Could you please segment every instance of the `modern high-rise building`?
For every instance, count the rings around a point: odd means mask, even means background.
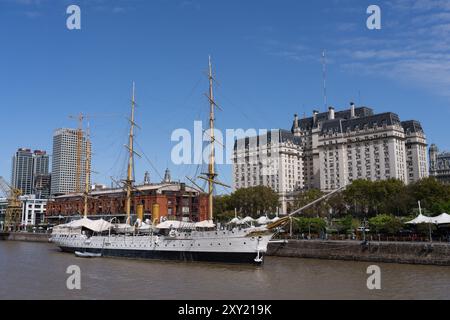
[[[78,129],[69,129],[58,129],[54,132],[53,141],[52,175],[51,178],[51,194],[54,196],[80,192],[84,192],[86,183],[86,174],[88,174],[88,180],[90,185],[90,172],[86,172],[86,162],[87,150],[91,147],[84,133],[80,137]]]
[[[12,175],[11,184],[13,187],[21,190],[23,195],[27,195],[36,194],[35,185],[38,176],[49,176],[49,157],[45,151],[37,150],[33,152],[29,149],[22,148],[17,150],[12,159]],[[50,193],[48,191],[43,193]]]
[[[49,199],[50,197],[51,183],[51,174],[40,174],[42,175],[38,175],[34,176],[34,193],[38,199]]]
[[[49,156],[46,151],[36,150],[33,155],[33,194],[39,199],[48,199],[50,196],[50,180],[49,165],[50,161]]]
[[[430,162],[430,176],[435,177],[437,180],[450,185],[450,152],[439,152],[438,148],[435,144],[431,144],[429,152]]]
[[[46,152],[47,151],[35,150],[33,154],[33,174],[34,176],[43,175],[48,175],[49,173],[49,157]]]
[[[15,188],[20,189],[23,195],[29,195],[33,193],[33,152],[29,149],[22,148],[17,150],[12,159],[12,166],[11,185]]]

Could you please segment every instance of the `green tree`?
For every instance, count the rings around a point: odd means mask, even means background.
[[[397,234],[403,227],[403,223],[399,218],[392,215],[382,214],[376,216],[369,219],[369,225],[371,232],[380,233],[391,234],[389,235]]]
[[[423,208],[425,208],[438,215],[444,212],[443,210],[448,209],[448,204],[450,201],[450,187],[447,185],[445,185],[433,178],[427,178],[416,182],[408,186],[408,191],[412,200],[410,204],[411,208],[417,207],[417,202],[420,201]]]
[[[350,215],[347,215],[346,217],[336,220],[335,223],[336,228],[339,233],[347,233],[356,229],[360,226],[360,224],[359,220],[355,219]]]
[[[342,217],[348,213],[348,209],[349,207],[343,194],[341,193],[337,193],[329,198],[327,201],[328,205],[332,210],[333,216],[336,217]]]
[[[262,186],[255,187],[239,189],[231,195],[230,202],[233,208],[237,208],[239,212],[243,215],[250,216],[256,218],[262,215],[267,214],[275,213],[279,205],[279,198],[278,194],[268,187]]]
[[[355,180],[352,184],[348,186],[344,192],[344,197],[348,205],[350,206],[353,216],[358,217],[363,217],[369,214],[369,211],[373,202],[373,182],[366,180]]]
[[[326,230],[326,222],[321,218],[316,218],[300,217],[298,218],[294,218],[293,221],[293,226],[294,232],[299,233],[320,233]]]
[[[294,208],[299,209],[305,206],[322,197],[325,194],[319,190],[315,189],[311,189],[303,192],[298,193],[295,197],[294,202]],[[303,211],[301,214],[308,217],[322,217],[327,216],[329,207],[326,201],[322,201]]]
[[[410,214],[409,209],[409,204],[411,201],[405,185],[403,182],[397,179],[390,179],[388,180],[378,181],[374,183],[373,195],[374,197],[373,202],[375,209],[376,214],[383,212],[387,212],[393,214],[397,216],[401,216]]]
[[[226,222],[231,220],[234,216],[235,215],[234,211],[234,207],[232,206],[231,197],[230,195],[222,195],[214,197],[214,213],[217,220],[220,221]]]

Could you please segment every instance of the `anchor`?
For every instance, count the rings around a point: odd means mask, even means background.
[[[263,262],[263,258],[261,257],[260,256],[260,250],[257,251],[257,257],[253,260],[257,263],[261,263]]]

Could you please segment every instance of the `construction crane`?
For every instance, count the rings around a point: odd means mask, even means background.
[[[76,185],[75,189],[75,192],[80,193],[82,192],[81,183],[82,158],[83,136],[83,122],[88,116],[81,113],[79,115],[75,116],[69,116],[69,118],[78,120],[77,139],[76,161],[76,179],[75,183]]]
[[[19,197],[22,195],[22,191],[9,185],[4,178],[0,176],[0,188],[6,197],[8,204],[6,210],[5,218],[5,222],[3,228],[7,231],[17,231],[20,225],[22,210],[22,203]]]

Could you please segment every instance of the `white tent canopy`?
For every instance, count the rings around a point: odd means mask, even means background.
[[[420,215],[416,218],[408,222],[405,223],[408,224],[414,224],[414,225],[426,223],[433,223],[431,217],[428,217],[421,214],[418,214]]]
[[[239,218],[235,217],[237,218],[233,218],[230,222],[232,224],[242,224],[242,222]]]
[[[450,224],[450,215],[446,214],[448,213],[444,213],[436,217],[432,218],[435,222],[434,223],[439,225],[446,224]]]
[[[264,225],[269,223],[270,221],[267,216],[260,216],[262,217],[258,218],[256,222],[261,225]]]
[[[98,220],[92,220],[85,218],[79,220],[75,220],[67,224],[61,225],[57,228],[77,229],[83,228],[88,229],[95,232],[101,232],[108,231],[112,226],[110,223],[102,219]]]
[[[200,228],[214,228],[216,226],[213,221],[209,220],[206,220],[201,222],[195,223],[195,227]]]
[[[167,220],[161,223],[156,226],[157,229],[195,229],[195,223],[184,222],[180,221],[173,221]]]
[[[156,226],[157,229],[186,229],[207,228],[214,228],[216,225],[211,221],[206,220],[201,222],[196,223],[177,221],[172,221],[168,220],[163,222]]]
[[[269,222],[271,222],[273,223],[279,221],[280,219],[278,216],[274,218]]]
[[[444,213],[436,217],[431,217],[425,216],[421,214],[418,217],[411,221],[407,222],[407,224],[412,224],[416,225],[425,223],[426,224],[438,224],[436,225],[450,224],[450,215]]]
[[[244,223],[250,223],[255,221],[252,217],[248,216],[246,217],[241,221]]]

